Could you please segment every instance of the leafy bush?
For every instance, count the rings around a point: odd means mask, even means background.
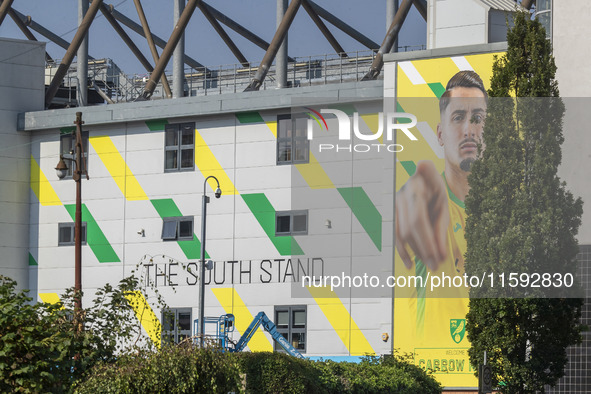
[[[314,363],[306,360],[300,359],[281,353],[262,352],[252,353],[251,352],[236,354],[239,359],[242,370],[246,375],[246,388],[247,392],[267,393],[312,393],[324,391],[321,378],[321,370],[317,369]]]
[[[435,379],[402,357],[368,357],[360,363],[338,363],[331,361],[314,361],[298,359],[281,353],[223,353],[218,350],[200,350],[183,347],[163,349],[157,353],[147,353],[130,356],[118,360],[116,364],[106,364],[96,367],[88,380],[78,385],[76,392],[81,393],[149,392],[176,393],[211,392],[293,393],[441,393],[441,387]],[[239,377],[245,375],[245,383]]]
[[[185,346],[168,346],[157,352],[144,352],[133,355],[127,355],[111,364],[105,363],[95,367],[90,377],[75,388],[75,393],[118,393],[122,392],[135,393],[181,393],[214,392],[224,393],[241,391],[241,382],[238,361],[233,355],[216,350],[200,349],[195,349]]]
[[[420,368],[412,364],[407,357],[392,356],[374,357],[366,357],[359,363],[336,363],[332,361],[322,361],[316,363],[316,367],[322,371],[323,392],[333,393],[440,393],[442,388],[435,378],[428,374]]]
[[[126,298],[130,293],[138,290],[138,280],[132,277],[123,279],[116,288],[106,285],[97,291],[96,296],[91,306],[76,313],[74,307],[76,298],[82,295],[70,290],[62,297],[62,302],[56,304],[40,303],[33,303],[26,291],[16,291],[16,282],[9,278],[0,275],[0,392],[68,392],[73,383],[84,378],[89,370],[99,362],[114,362],[119,354],[143,346],[150,346],[149,342],[143,338],[138,320],[133,315],[133,311]]]

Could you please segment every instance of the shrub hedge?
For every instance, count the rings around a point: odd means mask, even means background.
[[[115,364],[104,364],[94,368],[88,379],[75,387],[75,392],[96,394],[103,393],[195,393],[199,392],[226,393],[230,392],[267,393],[440,393],[442,388],[433,377],[403,358],[397,357],[368,357],[359,363],[302,360],[280,353],[224,353],[218,350],[202,350],[183,347],[167,347],[156,353],[130,355],[120,358]]]

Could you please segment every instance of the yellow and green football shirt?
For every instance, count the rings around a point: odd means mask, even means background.
[[[436,371],[438,379],[446,386],[458,383],[458,379],[470,386],[477,384],[468,360],[467,350],[470,346],[465,334],[465,319],[468,309],[468,289],[463,287],[456,288],[446,281],[445,286],[430,291],[430,283],[426,282],[427,287],[395,288],[394,313],[394,332],[395,341],[394,346],[403,352],[414,353],[416,365]],[[429,281],[431,277],[445,275],[451,282],[455,277],[464,277],[464,254],[467,248],[464,233],[466,215],[464,203],[449,189],[446,182],[450,220],[447,231],[448,254],[442,265],[436,270],[430,270],[420,261],[408,247],[407,251],[415,263],[413,268],[407,270],[397,252],[395,256],[395,276],[421,277]],[[459,284],[459,278],[455,281]]]

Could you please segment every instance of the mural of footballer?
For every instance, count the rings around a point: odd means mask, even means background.
[[[488,97],[480,75],[473,71],[460,71],[450,79],[439,101],[440,121],[437,126],[437,139],[443,150],[443,173],[439,172],[432,161],[418,161],[416,171],[396,193],[395,210],[396,249],[399,256],[396,271],[396,276],[432,277],[443,273],[452,278],[464,275],[464,257],[467,247],[464,235],[465,221],[465,210],[464,201],[470,189],[468,179],[472,163],[478,158],[478,145],[482,140]],[[467,350],[470,346],[465,334],[465,318],[468,311],[468,289],[442,286],[431,292],[427,282],[428,289],[418,287],[396,290],[395,309],[394,347],[415,354],[415,360],[420,367],[434,370],[438,379],[445,387],[471,387],[477,384],[467,356]]]
[[[396,248],[406,268],[411,269],[418,259],[431,272],[444,272],[449,275],[464,274],[464,255],[466,248],[463,230],[465,223],[464,201],[470,189],[468,181],[471,165],[478,157],[478,144],[482,142],[482,136],[487,104],[487,94],[480,76],[473,71],[460,71],[451,78],[439,102],[440,122],[437,127],[437,138],[444,151],[445,169],[443,174],[438,173],[434,164],[429,161],[421,161],[417,163],[416,171],[396,194]]]

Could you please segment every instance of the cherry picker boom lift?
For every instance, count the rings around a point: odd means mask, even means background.
[[[281,333],[277,331],[276,325],[271,321],[262,310],[255,317],[239,340],[234,344],[227,335],[234,330],[234,324],[235,318],[233,314],[226,314],[219,317],[204,317],[204,324],[216,324],[216,334],[210,337],[212,339],[216,341],[219,346],[226,351],[233,352],[239,352],[243,351],[258,328],[262,326],[285,351],[292,356],[299,358],[304,358],[301,353],[297,351]],[[198,332],[198,320],[194,320],[194,332]]]

